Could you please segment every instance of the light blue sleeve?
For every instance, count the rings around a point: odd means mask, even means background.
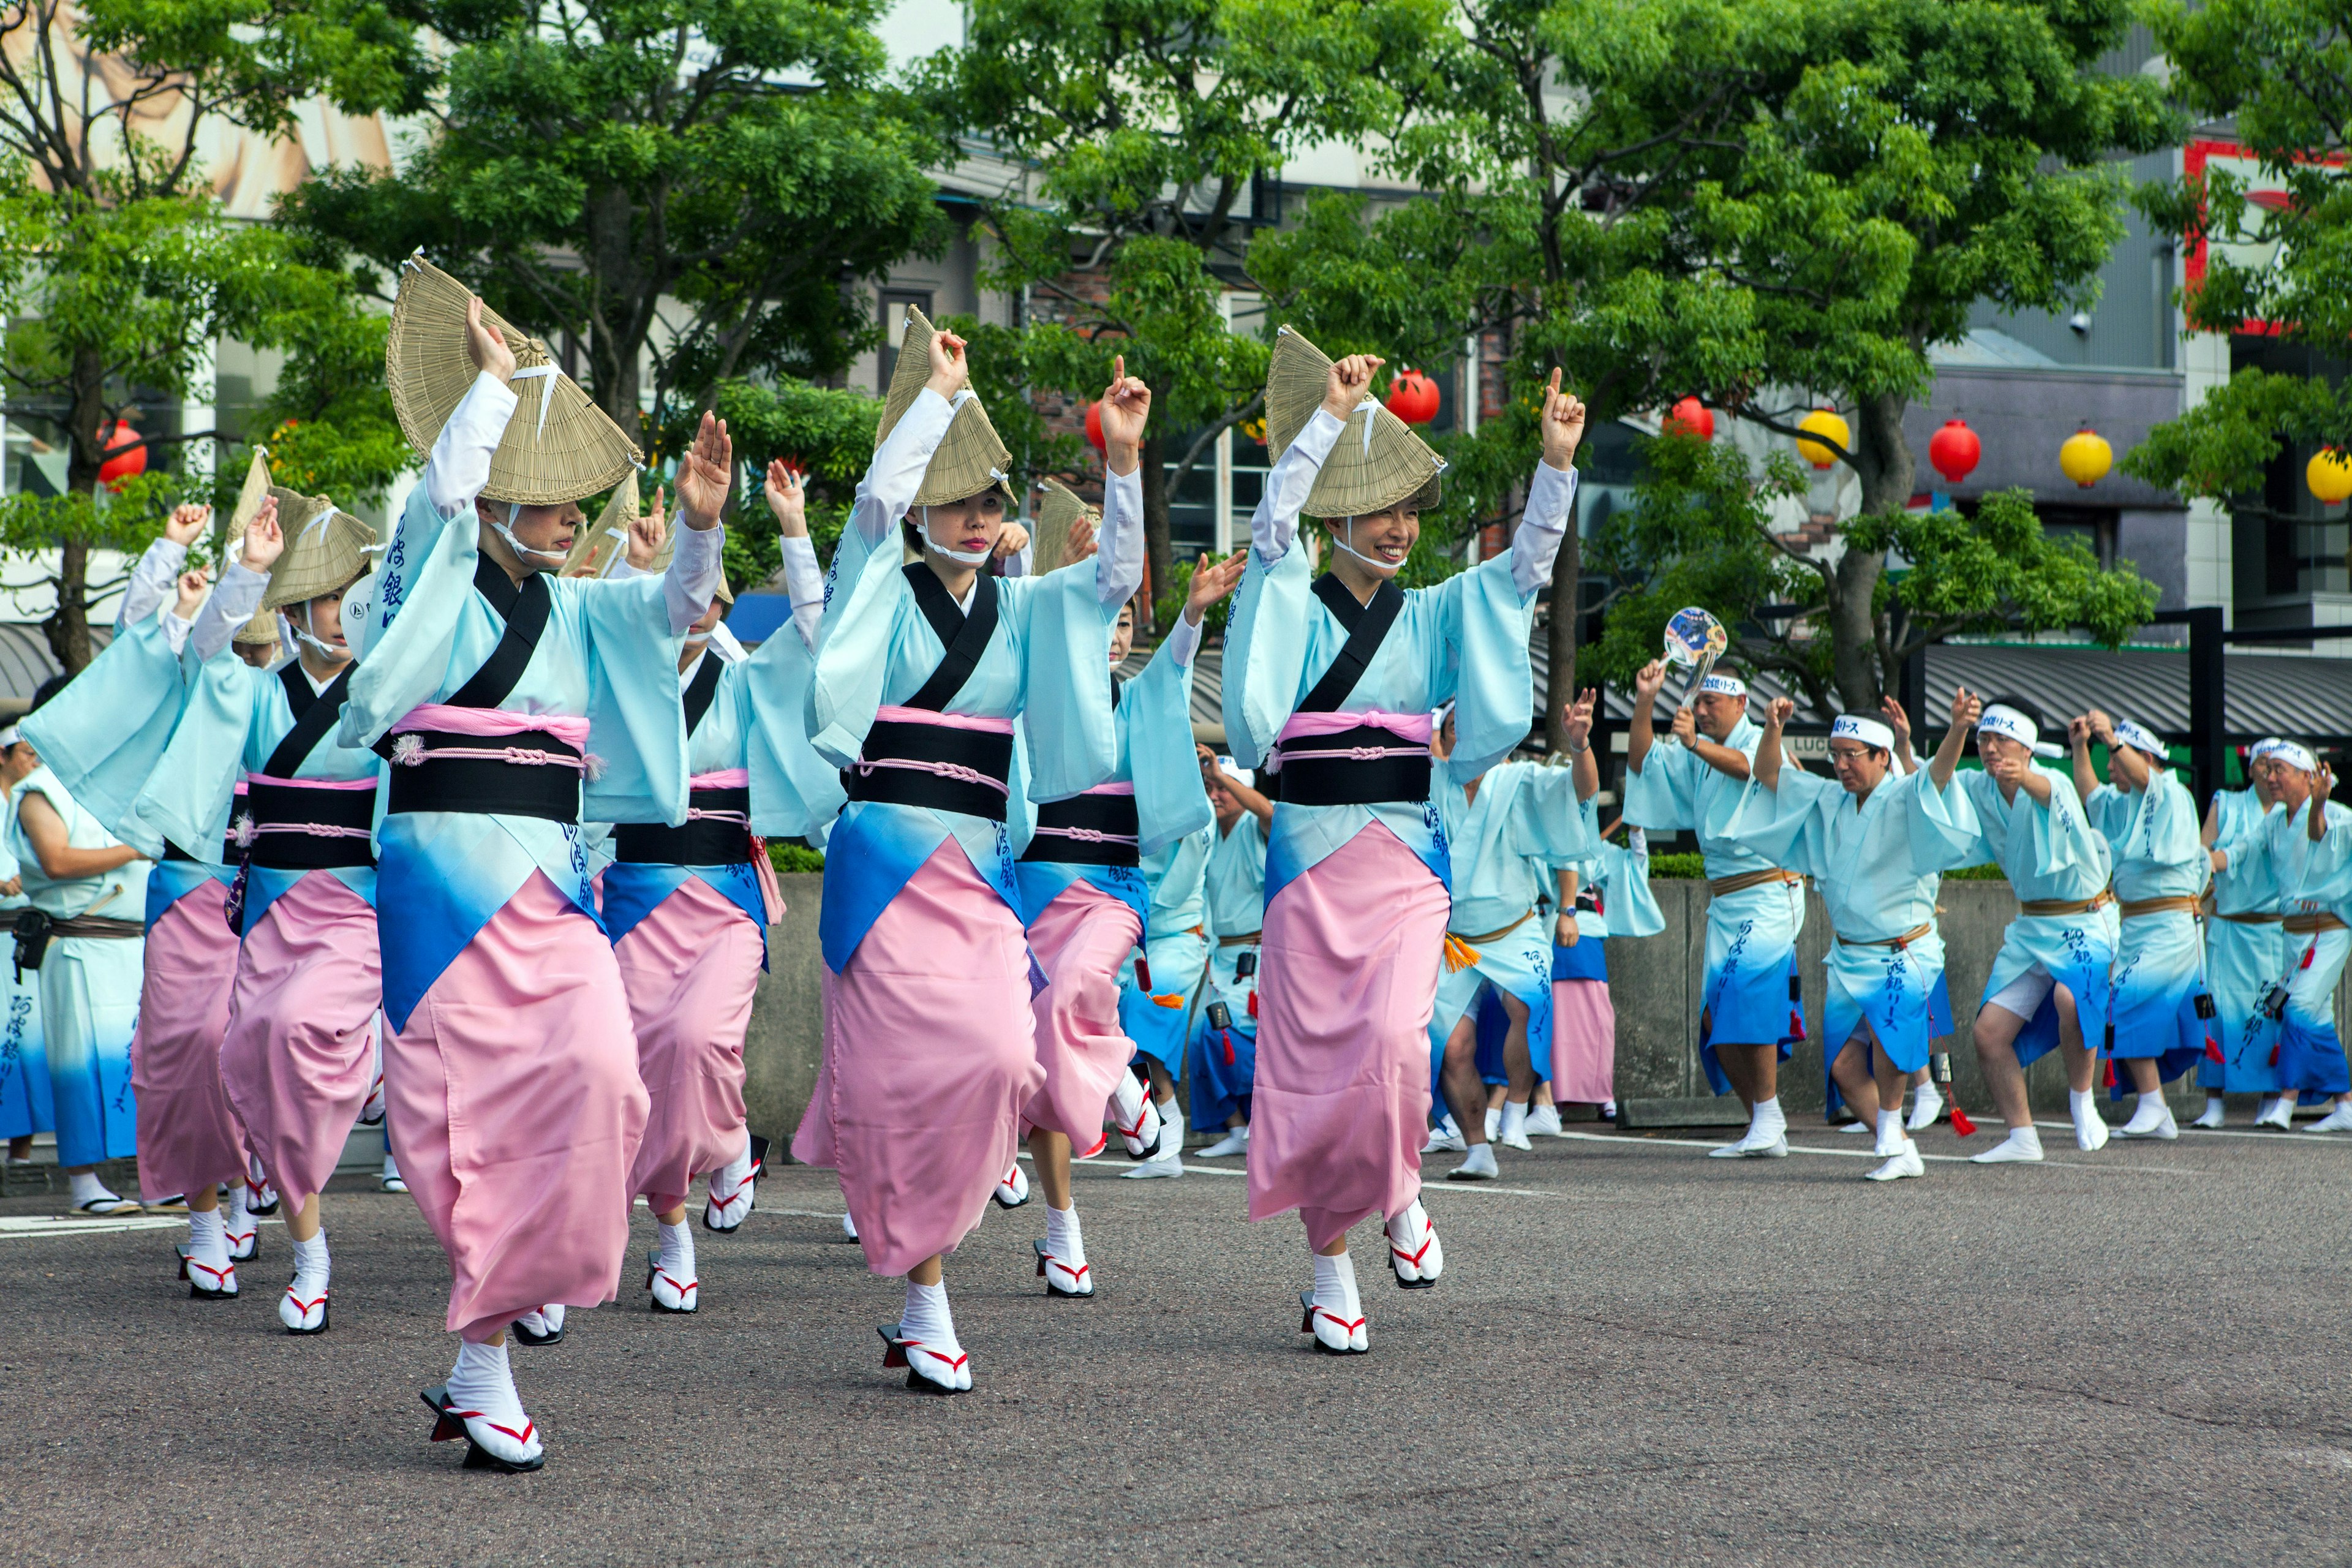
[[[806,742],[804,727],[808,688],[814,670],[814,659],[802,637],[781,626],[745,662],[730,668],[726,678],[741,709],[753,833],[771,837],[802,837],[819,847],[845,801],[838,769],[826,764]]]
[[[2198,817],[2194,797],[2183,784],[2168,773],[2149,793],[2147,809],[2151,814],[2135,847],[2163,866],[2189,865],[2202,857],[2201,825]]]
[[[1516,778],[1516,794],[1508,807],[1507,845],[1513,855],[1555,866],[1589,858],[1597,847],[1588,812],[1577,797],[1572,767],[1535,764],[1507,765],[1509,776]],[[1487,774],[1494,778],[1500,768]]]
[[[2311,846],[2299,888],[2289,891],[2287,897],[2337,906],[2352,903],[2352,819],[2338,819],[2332,809],[2326,832],[2322,840]]]
[[[1109,781],[1118,762],[1117,718],[1112,700],[1108,652],[1120,604],[1100,602],[1095,564],[1082,560],[1040,577],[997,580],[1001,612],[1014,622],[1023,652],[1021,726],[1027,741],[1027,797],[1034,803],[1066,798]]]
[[[413,486],[383,565],[369,580],[373,591],[356,612],[347,607],[344,625],[359,662],[352,674],[340,729],[341,743],[348,747],[370,748],[410,710],[440,696],[459,616],[472,593],[478,557],[478,529],[449,526],[432,506],[425,481]]]
[[[2114,844],[2131,834],[2138,798],[2125,795],[2108,784],[2101,783],[2082,802],[2086,820],[2092,828]]]
[[[1148,857],[1171,842],[1208,828],[1215,820],[1202,782],[1190,720],[1192,668],[1175,659],[1171,643],[1163,642],[1141,673],[1123,687],[1116,720],[1124,729],[1139,819],[1139,853]]]
[[[1476,773],[1496,764],[1527,741],[1533,722],[1533,682],[1529,647],[1533,621],[1534,599],[1520,597],[1514,573],[1514,556],[1505,552],[1433,587],[1412,593],[1436,601],[1439,636],[1427,688],[1436,700],[1454,700],[1455,756],[1462,766]]]
[[[1649,858],[1645,848],[1639,851],[1612,844],[1603,844],[1597,854],[1605,885],[1606,918],[1610,935],[1639,938],[1657,935],[1664,930],[1665,920],[1648,881]]]
[[[1639,770],[1629,767],[1625,779],[1623,819],[1631,826],[1659,831],[1695,830],[1698,825],[1696,759],[1683,746],[1659,739],[1654,740]]]
[[[1972,774],[1956,772],[1946,788],[1937,789],[1926,767],[1917,773],[1908,819],[1914,865],[1937,862],[1947,868],[1989,863],[1996,858],[1985,836],[1968,783]]]
[[[1780,866],[1820,878],[1828,874],[1828,842],[1823,817],[1839,805],[1845,792],[1843,785],[1783,761],[1776,790],[1767,791],[1759,782],[1744,792],[1728,837],[1741,847]]]
[[[549,578],[549,586],[559,598],[570,596],[587,631],[589,754],[599,761],[583,787],[583,820],[683,824],[688,807],[690,769],[687,733],[676,672],[685,642],[683,631],[673,631],[665,575],[646,575],[623,581]],[[473,540],[467,540],[467,555],[474,555]]]
[[[253,668],[230,653],[207,659],[194,674],[183,711],[159,763],[133,805],[128,825],[137,836],[119,835],[145,853],[160,854],[165,839],[203,858],[217,854],[233,805],[235,784],[244,765],[257,699],[275,674]]]
[[[20,731],[70,795],[121,841],[144,848],[122,833],[133,802],[161,758],[179,718],[186,684],[183,660],[171,647],[159,616],[150,616],[121,633],[54,699],[21,721]]]
[[[2051,768],[2036,769],[2051,781],[2050,800],[2036,806],[2032,813],[2036,867],[2042,875],[2081,868],[2094,869],[2103,882],[2113,861],[2105,842],[2092,826],[2070,780]]]
[[[1304,548],[1292,547],[1269,566],[1254,549],[1229,615],[1221,703],[1228,746],[1239,766],[1260,768],[1299,700],[1311,616],[1320,610],[1311,593],[1312,569]]]

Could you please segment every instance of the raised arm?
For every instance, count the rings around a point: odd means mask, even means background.
[[[1268,797],[1226,773],[1219,766],[1215,753],[1206,746],[1196,743],[1196,752],[1201,761],[1204,786],[1226,791],[1250,815],[1257,819],[1261,828],[1270,827],[1274,813],[1274,804]]]
[[[2310,840],[2316,844],[2326,838],[2328,829],[2326,808],[2332,794],[2333,781],[2332,768],[2323,761],[2318,770],[2309,805],[2307,830]]]
[[[1636,773],[1641,772],[1654,741],[1654,706],[1665,679],[1665,667],[1663,660],[1651,660],[1635,676],[1633,710],[1630,722],[1628,746],[1629,769]]]
[[[1949,726],[1928,768],[1930,781],[1939,793],[1948,786],[1961,752],[1982,710],[1982,701],[1963,687],[1956,690],[1951,705]]]
[[[1794,712],[1795,705],[1792,700],[1783,697],[1773,700],[1768,707],[1766,721],[1755,760],[1753,773],[1756,782],[1765,790],[1777,793],[1782,766],[1782,735],[1786,721]]]
[[[2093,727],[2090,715],[2086,714],[2069,721],[2068,735],[2073,779],[2078,795],[2087,802],[2099,784],[2100,781],[2090,762],[2089,749],[2093,737]]]
[[[1746,782],[1752,771],[1748,759],[1740,752],[1712,741],[1696,731],[1695,715],[1690,708],[1677,710],[1672,732],[1684,747],[1701,762],[1736,781]]]
[[[1599,762],[1591,742],[1591,732],[1599,697],[1596,689],[1586,689],[1563,709],[1563,741],[1572,758],[1573,782],[1579,802],[1589,800],[1600,790]]]
[[[1917,773],[1919,765],[1913,749],[1911,726],[1907,712],[1896,699],[1890,695],[1882,697],[1881,709],[1882,717],[1895,735],[1895,742],[1894,753],[1899,774]]]
[[[253,618],[267,588],[269,570],[284,549],[284,541],[275,497],[267,500],[249,523],[241,543],[241,560],[228,567],[190,634],[193,650],[199,662],[207,661],[230,647],[236,631]]]
[[[708,409],[676,476],[678,517],[684,527],[665,578],[665,596],[671,635],[681,635],[709,608],[721,577],[724,530],[719,521],[730,488],[733,472],[731,441],[725,423]]]
[[[1543,453],[1530,483],[1527,503],[1512,544],[1512,575],[1521,600],[1528,600],[1550,582],[1554,560],[1570,523],[1578,479],[1572,463],[1585,428],[1586,409],[1579,398],[1561,390],[1561,370],[1553,370],[1539,421]]]
[[[151,542],[140,559],[125,588],[115,623],[117,630],[143,622],[173,594],[175,580],[185,567],[188,548],[213,515],[210,506],[184,503],[177,506],[163,526],[163,536]]]
[[[467,349],[478,374],[437,436],[428,458],[424,479],[427,497],[436,513],[445,519],[470,506],[488,479],[492,459],[518,401],[509,385],[518,362],[498,329],[482,321],[482,302],[476,297],[467,305]]]
[[[781,458],[772,459],[766,473],[762,494],[780,531],[780,546],[793,624],[805,646],[814,651],[824,605],[823,575],[809,535],[805,515],[805,485],[802,474]]]
[[[1349,355],[1335,363],[1329,370],[1323,404],[1275,461],[1251,520],[1252,545],[1261,563],[1269,567],[1286,556],[1296,539],[1297,519],[1323,464],[1362,398],[1372,374],[1384,361],[1374,355]]]
[[[1102,399],[1101,426],[1105,437],[1107,470],[1102,524],[1095,557],[1097,601],[1108,610],[1131,597],[1143,580],[1145,542],[1139,453],[1151,403],[1150,390],[1141,379],[1125,374],[1123,355],[1115,359],[1113,378]]]
[[[2126,789],[2135,793],[2146,792],[2150,786],[2152,769],[2147,757],[2136,748],[2119,744],[2113,719],[2104,711],[2094,709],[2086,716],[2093,737],[2107,747],[2115,758]]]

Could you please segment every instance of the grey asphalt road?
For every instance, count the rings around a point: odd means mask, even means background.
[[[2352,1336],[2345,1319],[2352,1140],[2197,1135],[2077,1156],[2055,1128],[2042,1168],[1933,1163],[1926,1180],[1872,1187],[1856,1138],[1801,1130],[1792,1159],[1733,1164],[1672,1140],[1602,1133],[1507,1157],[1499,1188],[1430,1187],[1450,1271],[1432,1292],[1392,1288],[1373,1225],[1355,1233],[1374,1353],[1344,1362],[1309,1353],[1294,1300],[1312,1274],[1296,1221],[1248,1226],[1238,1176],[1122,1182],[1109,1162],[1083,1169],[1078,1194],[1101,1293],[1091,1303],[1047,1302],[1030,1262],[1039,1208],[992,1215],[948,1267],[977,1390],[952,1401],[915,1395],[881,1367],[874,1324],[895,1317],[900,1293],[837,1237],[838,1191],[828,1173],[787,1168],[761,1184],[759,1212],[731,1238],[699,1234],[704,1309],[692,1319],[652,1316],[633,1268],[614,1307],[581,1314],[562,1347],[515,1352],[521,1391],[548,1437],[548,1468],[528,1478],[461,1471],[462,1445],[431,1445],[416,1391],[446,1375],[445,1265],[407,1198],[334,1192],[335,1327],[310,1341],[278,1332],[273,1301],[290,1268],[283,1227],[268,1226],[240,1302],[193,1303],[170,1274],[171,1229],[26,1237],[53,1199],[0,1204],[1,1562],[11,1563],[1280,1563],[1569,1562],[1895,1564],[1955,1563],[2279,1563],[2352,1559]],[[1923,1140],[1930,1155],[1964,1152],[1943,1130]]]

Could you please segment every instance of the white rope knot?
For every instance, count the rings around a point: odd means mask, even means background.
[[[240,848],[250,848],[257,830],[255,818],[248,813],[238,816],[233,826],[230,836],[233,842]]]
[[[420,736],[414,733],[404,733],[394,739],[389,760],[395,765],[413,766],[421,764],[425,759],[425,748]]]

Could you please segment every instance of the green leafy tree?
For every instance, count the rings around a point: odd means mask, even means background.
[[[952,159],[980,140],[1019,172],[986,205],[988,227],[1000,243],[991,279],[1027,290],[1038,315],[1096,351],[1060,390],[1089,398],[1105,384],[1114,352],[1154,389],[1155,416],[1141,455],[1148,558],[1156,594],[1176,578],[1169,517],[1171,493],[1212,452],[1218,435],[1257,412],[1266,345],[1228,331],[1219,296],[1247,277],[1261,181],[1319,142],[1364,142],[1400,125],[1429,81],[1428,64],[1451,24],[1435,0],[979,0],[969,8],[964,46],[929,61],[920,89],[950,139],[942,155]]]
[[[341,171],[310,181],[285,210],[290,224],[371,261],[385,293],[399,260],[421,247],[521,326],[579,348],[582,381],[604,410],[658,449],[686,410],[705,407],[724,382],[771,374],[816,377],[837,372],[874,333],[847,282],[882,275],[900,257],[935,243],[941,234],[917,132],[877,83],[887,60],[872,28],[884,7],[876,0],[411,0],[403,12],[454,46],[436,72],[429,132],[400,174]]]
[[[2336,0],[2212,0],[2199,7],[2167,4],[2150,16],[2156,37],[2171,65],[2172,89],[2197,118],[2232,120],[2236,138],[2259,163],[2267,200],[2252,200],[2246,178],[2225,168],[2140,192],[2142,205],[2156,225],[2207,250],[2204,278],[2180,297],[2190,327],[2224,333],[2266,328],[2339,362],[2352,335],[2352,184],[2340,160],[2352,147],[2352,6]],[[2263,471],[2288,442],[2352,450],[2352,400],[2336,374],[2289,375],[2252,367],[2239,371],[2181,418],[2158,426],[2124,460],[2126,470],[2148,481],[2260,514]]]

